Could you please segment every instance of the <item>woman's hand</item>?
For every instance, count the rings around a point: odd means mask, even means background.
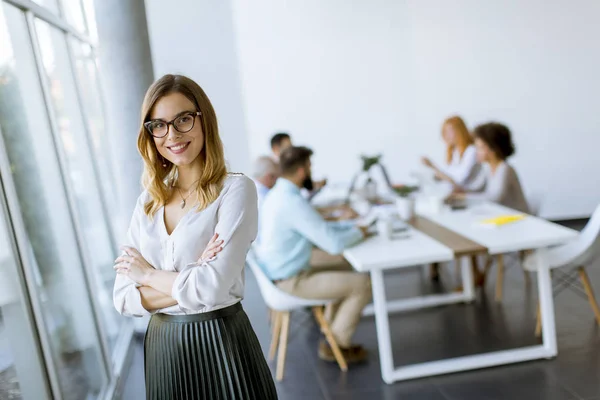
[[[453,187],[453,191],[452,193],[456,195],[462,195],[462,197],[465,197],[466,190],[462,187],[458,185],[454,184]]]
[[[457,192],[450,194],[447,199],[449,201],[461,201],[466,199],[466,197],[465,193],[455,193]]]
[[[224,241],[222,240],[217,240],[219,236],[218,233],[215,233],[208,243],[201,256],[196,263],[200,264],[205,261],[209,261],[215,257],[223,249],[222,245]]]
[[[350,220],[355,219],[359,217],[359,214],[352,208],[348,206],[345,206],[341,208],[341,215],[339,216],[339,220],[341,221],[346,220]]]
[[[150,276],[155,270],[153,266],[149,264],[135,248],[127,246],[123,246],[121,249],[124,253],[116,259],[114,268],[118,274],[126,276],[135,282],[146,287]]]
[[[421,160],[424,165],[431,168],[433,167],[433,164],[431,160],[427,157],[422,157]]]

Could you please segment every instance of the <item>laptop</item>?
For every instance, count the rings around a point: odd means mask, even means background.
[[[362,173],[362,171],[354,175],[348,190],[347,194],[344,200],[344,204],[349,204],[351,195],[354,190],[354,186],[355,186],[357,180]],[[390,179],[386,169],[382,164],[376,164],[380,169],[384,178],[384,180],[387,186],[391,189],[393,189],[393,187]]]

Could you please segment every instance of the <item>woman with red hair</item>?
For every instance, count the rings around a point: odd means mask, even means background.
[[[469,132],[463,119],[458,116],[452,116],[444,121],[442,128],[442,137],[446,144],[446,165],[442,167],[437,166],[428,158],[423,156],[422,163],[435,171],[436,178],[451,183],[455,191],[460,190],[480,190],[482,186],[483,182],[480,178],[481,167],[477,160],[477,156],[473,138]],[[431,279],[435,281],[439,280],[439,264],[431,264],[430,273]],[[475,278],[477,282],[482,282],[483,278],[476,267],[474,267]],[[472,261],[475,265],[476,260]]]
[[[446,165],[441,167],[436,166],[429,158],[423,156],[422,163],[433,169],[437,178],[449,182],[455,187],[470,190],[480,189],[477,186],[480,180],[476,179],[480,170],[480,165],[477,160],[476,151],[472,138],[462,118],[458,116],[452,116],[444,121],[442,128],[442,137],[447,146],[446,153]]]

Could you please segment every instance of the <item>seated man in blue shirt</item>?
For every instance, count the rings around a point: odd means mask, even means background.
[[[360,228],[353,225],[343,225],[326,221],[309,203],[300,193],[300,189],[310,185],[311,175],[310,149],[303,147],[289,147],[280,154],[280,178],[265,198],[259,217],[260,235],[261,239],[255,250],[267,275],[281,289],[296,296],[309,299],[332,299],[332,306],[325,312],[334,336],[348,363],[364,361],[368,354],[362,346],[352,345],[351,338],[360,319],[363,308],[370,302],[371,296],[370,282],[368,275],[348,270],[330,270],[311,268],[309,262],[314,245],[331,254],[340,254],[344,249],[353,245],[362,240],[366,235],[366,228]],[[332,350],[324,340],[319,343],[319,357],[325,360],[334,361]]]

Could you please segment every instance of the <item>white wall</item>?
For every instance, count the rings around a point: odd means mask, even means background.
[[[208,0],[179,0],[175,2],[160,0],[146,0],[146,11],[155,78],[169,73],[182,74],[195,80],[206,92],[215,108],[219,123],[221,137],[224,143],[226,159],[232,171],[241,172],[249,172],[249,160],[240,82],[230,1]]]
[[[398,19],[404,15],[405,7],[401,1],[359,1],[333,0],[283,1],[271,0],[245,1],[233,1],[234,8],[251,152],[253,157],[269,151],[269,138],[277,130],[289,131],[297,144],[307,145],[314,149],[313,168],[317,175],[325,174],[332,180],[349,180],[359,164],[358,154],[362,151],[369,153],[395,148],[394,152],[387,150],[387,163],[396,171],[417,163],[418,155],[405,150],[402,141],[414,139],[408,129],[408,116],[407,97],[400,94],[407,92],[406,81],[396,77],[407,76],[409,66],[406,61],[407,23]]]
[[[394,181],[403,181],[417,165],[419,157],[424,153],[442,160],[443,148],[439,133],[441,123],[449,114],[460,113],[470,126],[493,119],[506,123],[513,131],[518,153],[512,160],[528,193],[542,199],[541,215],[551,218],[579,217],[589,215],[600,198],[600,185],[592,184],[600,167],[597,150],[600,145],[600,79],[600,26],[597,22],[600,6],[597,0],[510,1],[446,0],[413,1],[379,0],[366,1],[330,0],[285,1],[279,0],[233,0],[233,7],[251,157],[268,152],[268,139],[276,130],[289,130],[297,143],[311,146],[316,152],[314,160],[317,175],[326,175],[333,180],[347,181],[358,165],[358,154],[382,152]]]

